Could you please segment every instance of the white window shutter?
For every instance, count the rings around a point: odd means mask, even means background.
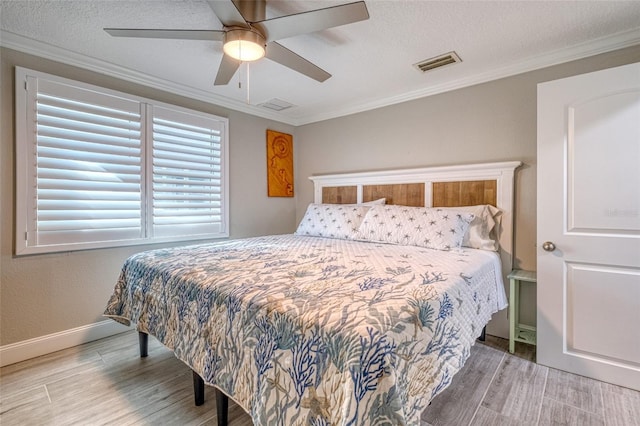
[[[73,243],[138,239],[142,237],[141,193],[141,122],[140,103],[54,82],[40,79],[34,92],[36,99],[36,178],[34,195],[36,200],[37,214],[36,235],[31,235],[36,245],[43,246]]]
[[[227,169],[227,119],[41,73],[16,66],[16,255],[150,243],[227,237],[229,219]]]
[[[153,199],[151,212],[153,223],[152,231],[154,237],[165,237],[209,235],[225,236],[225,227],[223,161],[223,142],[224,123],[211,117],[177,109],[154,106],[152,114],[153,141],[152,154],[152,185]]]

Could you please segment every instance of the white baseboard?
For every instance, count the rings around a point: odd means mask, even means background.
[[[0,346],[0,367],[8,365],[54,352],[131,330],[131,327],[128,327],[109,319],[107,320],[51,334],[7,345]]]

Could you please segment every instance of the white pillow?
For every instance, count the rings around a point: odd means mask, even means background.
[[[462,212],[453,212],[435,208],[413,207],[394,205],[374,205],[367,213],[359,229],[359,238],[364,240],[382,242],[394,244],[418,246],[441,250],[448,250],[460,247],[470,222],[475,218],[473,214]]]
[[[451,207],[441,207],[441,209],[453,211],[459,211],[474,214],[475,218],[471,223],[462,241],[462,246],[467,247],[484,250],[497,251],[499,247],[496,233],[494,232],[502,214],[501,210],[491,205],[477,205],[473,206]]]
[[[314,236],[345,239],[355,239],[359,227],[367,212],[371,208],[370,206],[349,204],[320,204],[310,203],[304,216],[294,234],[299,235]]]
[[[366,202],[360,203],[357,205],[367,206],[380,205],[384,205],[386,202],[386,198],[382,198],[378,199]]]

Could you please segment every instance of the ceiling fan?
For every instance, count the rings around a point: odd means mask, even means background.
[[[157,38],[164,39],[209,40],[223,42],[223,57],[213,85],[224,85],[229,82],[243,61],[253,61],[265,56],[270,59],[320,82],[332,77],[329,73],[275,41],[281,39],[322,30],[368,19],[369,15],[364,1],[356,2],[273,18],[266,19],[266,0],[208,0],[209,5],[223,25],[223,30],[157,29],[141,29],[103,28],[106,32],[115,37]]]

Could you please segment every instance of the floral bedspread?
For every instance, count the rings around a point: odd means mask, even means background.
[[[492,252],[469,249],[446,252],[424,248],[302,236],[279,235],[149,251],[132,256],[126,261],[104,314],[120,322],[137,324],[137,329],[155,336],[208,383],[217,387],[248,411],[256,425],[418,425],[421,414],[432,398],[448,386],[469,355],[471,346],[493,313],[507,306],[497,254]]]

